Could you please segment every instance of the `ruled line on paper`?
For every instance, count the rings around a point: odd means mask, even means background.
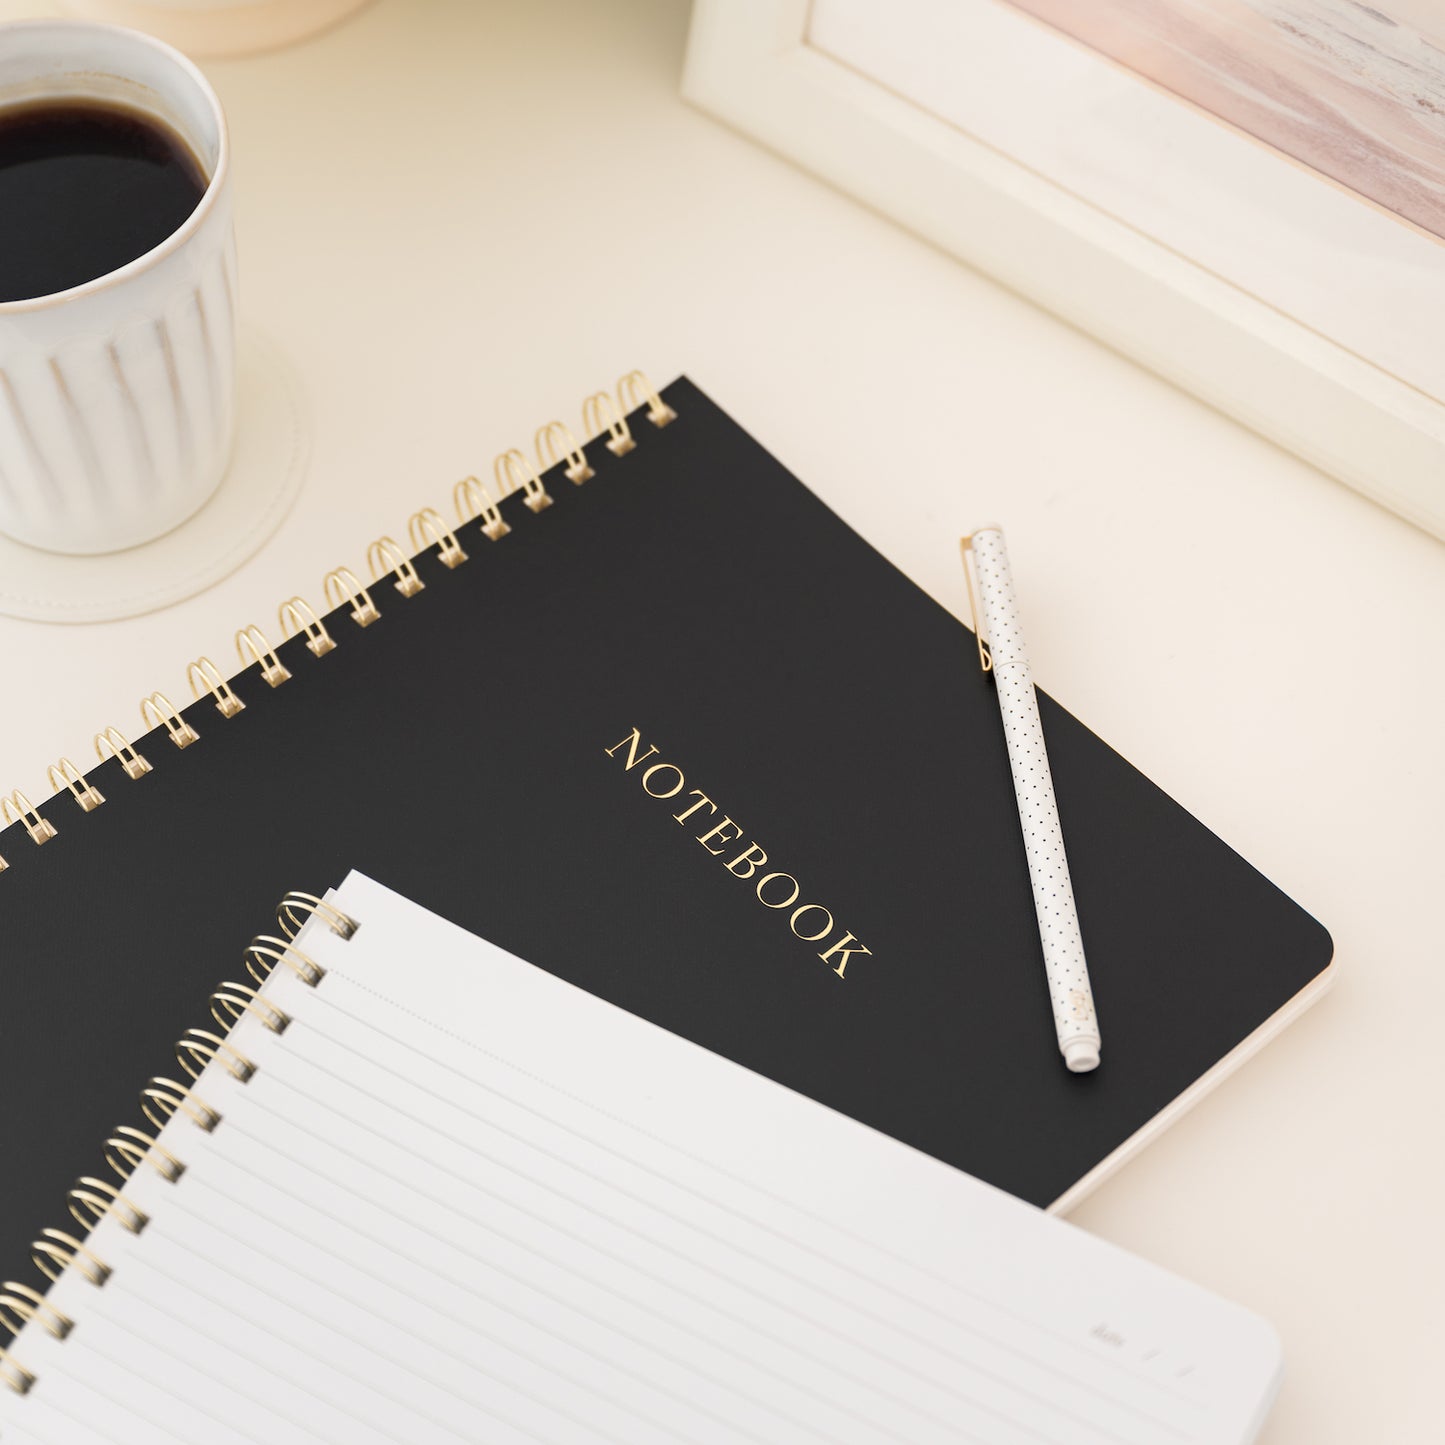
[[[658,1211],[675,1223],[699,1233],[724,1248],[736,1250],[771,1273],[782,1274],[800,1286],[826,1296],[834,1304],[863,1312],[857,1303],[702,1227],[694,1218],[667,1210],[664,1206],[589,1171],[575,1159],[545,1148],[533,1138],[478,1115],[455,1100],[395,1071],[376,1059],[367,1059],[369,1069],[385,1071],[406,1087],[416,1089],[479,1123],[583,1175],[590,1182],[620,1193],[629,1201]],[[592,1206],[503,1162],[429,1120],[400,1107],[393,1098],[368,1090],[314,1059],[297,1054],[298,1061],[321,1072],[338,1085],[365,1098],[370,1104],[389,1109],[407,1121],[411,1128],[429,1130],[454,1147],[468,1151],[494,1167],[505,1169],[583,1209]],[[1144,1421],[1154,1430],[1162,1430],[1180,1441],[1190,1438],[1182,1430],[1121,1398],[1073,1377],[1040,1357],[997,1341],[980,1328],[945,1315],[946,1322],[1018,1358],[1053,1378],[1061,1378],[1102,1402]],[[907,1338],[911,1344],[936,1351],[956,1365],[987,1378],[1006,1389],[1025,1395],[1033,1402],[1069,1419],[1074,1425],[1084,1425],[1116,1441],[1122,1439],[1095,1420],[1089,1420],[1018,1383],[943,1345],[937,1340],[889,1320],[886,1326]],[[517,1105],[536,1118],[559,1127],[629,1165],[645,1169],[650,1175],[687,1193],[696,1194],[687,1185],[644,1165],[516,1100],[502,1091],[467,1076],[438,1060],[429,1060],[466,1082]],[[923,1301],[861,1273],[846,1262],[826,1254],[777,1229],[759,1225],[757,1220],[730,1208],[733,1216],[754,1227],[764,1227],[792,1249],[806,1250],[840,1272],[874,1285],[926,1313],[941,1313]],[[427,1162],[473,1189],[475,1183],[420,1151],[393,1140],[360,1119],[333,1110],[352,1124]],[[894,1366],[949,1393],[948,1388],[907,1363],[889,1357]],[[809,1316],[802,1316],[810,1326],[859,1345],[834,1327]],[[645,1237],[640,1229],[594,1209],[592,1213],[639,1237]],[[272,1071],[272,1079],[308,1098],[309,1091]],[[777,1307],[789,1308],[761,1292],[752,1291]],[[717,1275],[717,1270],[699,1260],[688,1261]],[[312,1025],[313,1033],[338,1043]],[[868,1315],[870,1325],[880,1323],[875,1316]],[[349,1045],[337,1044],[351,1053]]]
[[[343,973],[332,973],[333,978],[551,1092],[747,1189],[806,1217],[1002,1315],[1083,1355],[1092,1364],[1123,1372],[1133,1382],[1167,1396],[1172,1403],[1201,1408],[1199,1396],[1172,1383],[1133,1368],[1129,1362],[1096,1351],[1083,1342],[951,1278],[944,1279],[875,1238],[863,1236],[699,1154],[655,1134],[487,1048]],[[847,1271],[851,1268],[817,1248],[712,1197],[607,1144],[424,1051],[397,1033],[389,1033],[317,990],[312,994],[318,1003],[403,1048],[425,1062],[453,1074],[621,1160],[665,1180],[696,1198],[752,1223],[801,1250]],[[952,1326],[989,1338],[990,1343],[1037,1364],[1036,1358],[1002,1344],[942,1309],[881,1280],[850,1269],[856,1276]],[[1049,1371],[1085,1392],[1097,1396],[1182,1439],[1191,1438],[1174,1425],[1050,1364]],[[369,1068],[380,1068],[417,1087],[413,1080],[352,1049],[367,1061]],[[341,1048],[346,1046],[308,1019],[308,1027]]]
[[[725,1280],[730,1285],[744,1289],[772,1307],[794,1315],[810,1328],[829,1334],[859,1349],[879,1355],[876,1345],[857,1340],[829,1323],[799,1312],[785,1302],[738,1282],[707,1260],[695,1258],[645,1235],[638,1227],[597,1210],[586,1201],[515,1169],[436,1125],[403,1109],[391,1099],[365,1089],[313,1059],[299,1053],[287,1056],[318,1070],[347,1092],[359,1095],[372,1106],[389,1110],[407,1121],[412,1129],[424,1129],[445,1140],[455,1148],[463,1149],[486,1161],[490,1167],[518,1174],[536,1187],[548,1190],[574,1208],[606,1221],[622,1231],[643,1239],[651,1246],[666,1249],[685,1262]],[[1107,1440],[1127,1445],[1126,1441],[1102,1422],[1082,1416],[1019,1383],[981,1366],[976,1362],[947,1349],[934,1340],[889,1322],[888,1327],[906,1336],[915,1344],[921,1344],[938,1351],[962,1367],[991,1380],[995,1385],[1026,1398],[1030,1404],[1066,1419],[1074,1426],[1088,1429]],[[1049,1438],[1025,1424],[1011,1413],[1002,1411],[916,1368],[910,1362],[886,1357],[896,1369],[974,1409],[990,1414],[1041,1440]],[[475,1181],[460,1174],[431,1155],[390,1138],[366,1122],[325,1103],[317,1105],[329,1110],[352,1126],[454,1178],[468,1189],[475,1190],[482,1188]],[[1126,1414],[1143,1415],[1152,1427],[1161,1427],[1177,1438],[1186,1439],[1184,1433],[1165,1422],[1157,1421],[1129,1403],[1088,1386],[1086,1391]],[[274,1082],[291,1089],[308,1101],[313,1101],[313,1092],[280,1075],[273,1067],[269,1076]],[[733,1242],[711,1235],[693,1220],[673,1215],[675,1221],[687,1228],[697,1230],[726,1248],[741,1248]],[[1052,1377],[1059,1373],[1044,1360],[1015,1351],[1035,1368]],[[320,1142],[339,1148],[323,1135],[304,1129],[291,1114],[277,1114],[292,1127],[309,1133]],[[492,1121],[480,1119],[475,1113],[447,1099],[448,1103],[475,1123],[491,1128],[499,1127]],[[408,1087],[419,1088],[437,1098],[444,1098],[416,1082],[387,1069],[390,1074]],[[856,1309],[854,1303],[833,1291],[821,1290],[835,1303]],[[754,1253],[750,1257],[771,1272],[779,1271],[776,1262],[764,1259]],[[503,1131],[526,1147],[537,1148],[536,1142],[512,1131]],[[914,1402],[895,1396],[892,1402],[916,1413],[920,1409]],[[519,1207],[514,1202],[492,1190],[480,1190],[514,1209]],[[575,1161],[552,1153],[557,1162],[586,1173]],[[825,1261],[846,1273],[856,1273],[835,1259],[824,1256]],[[793,1276],[795,1283],[818,1292],[816,1285],[800,1276]],[[666,1210],[652,1200],[643,1200],[634,1195],[633,1199],[666,1214]],[[361,1167],[376,1168],[375,1162],[353,1155]],[[585,1245],[596,1248],[595,1240],[577,1237],[573,1231],[571,1235]],[[594,1175],[589,1175],[593,1182],[616,1188],[612,1183]],[[695,1297],[693,1301],[716,1309],[715,1302]],[[938,1424],[945,1425],[949,1423],[930,1412],[924,1412]],[[787,1347],[797,1348],[796,1343],[779,1338],[777,1342]],[[378,1171],[395,1182],[405,1184],[394,1174]],[[371,1059],[368,1067],[375,1069],[387,1067]],[[478,1222],[475,1217],[462,1214],[474,1227]],[[814,1362],[827,1367],[829,1362],[814,1356]],[[315,1029],[314,1023],[311,1030],[319,1037],[325,1037],[324,1031]],[[675,1282],[664,1279],[656,1281],[675,1288]],[[469,1076],[460,1075],[467,1083],[476,1083]],[[905,1301],[916,1305],[920,1303],[905,1295]],[[622,1259],[623,1263],[635,1268],[635,1262]],[[268,1107],[258,1101],[256,1107],[265,1111]],[[796,1245],[795,1241],[783,1236],[785,1242]],[[500,1092],[482,1084],[492,1093]],[[665,1182],[673,1182],[666,1176],[661,1176]],[[450,1065],[442,1065],[455,1074]],[[744,1222],[753,1222],[744,1215]],[[870,1324],[878,1323],[870,1317]]]

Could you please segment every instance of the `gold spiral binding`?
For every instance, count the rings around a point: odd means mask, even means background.
[[[114,1217],[120,1225],[132,1234],[139,1235],[149,1223],[150,1216],[112,1186],[104,1181],[91,1176],[83,1176],[69,1192],[67,1198],[71,1214],[83,1229],[89,1230],[107,1215]]]
[[[184,749],[198,740],[198,733],[186,722],[165,693],[155,692],[141,701],[142,720],[151,727],[164,725],[173,744],[179,749]]]
[[[156,1134],[122,1124],[104,1143],[104,1159],[122,1187],[129,1184],[144,1163],[173,1185],[181,1180],[187,1168],[158,1138],[179,1112],[210,1133],[221,1121],[221,1115],[191,1088],[168,1078],[150,1078],[141,1095],[141,1107]],[[126,1193],[104,1179],[83,1175],[67,1195],[67,1207],[87,1240],[94,1229],[109,1218],[135,1236],[151,1224],[151,1215]],[[79,1238],[65,1231],[46,1227],[32,1243],[30,1256],[42,1276],[53,1285],[72,1267],[94,1287],[104,1287],[113,1269]],[[29,1284],[7,1281],[0,1283],[0,1324],[18,1339],[31,1324],[60,1340],[68,1337],[76,1322]],[[177,1057],[192,1080],[198,1079],[210,1062],[218,1063],[243,1084],[256,1074],[256,1065],[221,1035],[193,1027],[176,1043]],[[244,1013],[251,1013],[266,1027],[279,1034],[292,1020],[249,985],[224,982],[212,997],[212,1013],[225,1035]],[[305,917],[320,916],[332,931],[348,940],[359,928],[357,921],[315,894],[293,890],[276,907],[283,927],[299,928]],[[325,972],[290,942],[263,935],[254,939],[247,953],[261,962],[267,975],[282,961],[313,987]],[[0,1348],[0,1383],[23,1395],[36,1384],[37,1376]]]
[[[158,1131],[178,1112],[183,1113],[205,1132],[213,1132],[222,1119],[221,1115],[188,1087],[166,1078],[158,1077],[150,1079],[142,1092],[141,1103],[145,1116]]]
[[[424,507],[409,518],[408,535],[414,553],[419,553],[431,544],[437,545],[437,559],[449,569],[454,569],[468,559],[455,534],[445,523],[441,516],[434,508]]]
[[[660,429],[678,417],[642,370],[632,370],[618,379],[615,396],[603,390],[584,399],[582,442],[560,420],[547,423],[534,434],[535,466],[519,448],[509,448],[494,459],[494,478],[500,494],[496,501],[476,476],[464,477],[452,490],[459,528],[478,521],[483,535],[495,542],[511,532],[498,503],[519,489],[529,510],[539,514],[554,503],[540,475],[558,465],[576,486],[596,475],[587,457],[587,441],[605,432],[606,448],[620,458],[637,446],[627,414],[645,403],[648,422]],[[450,570],[468,558],[458,537],[434,508],[424,507],[410,517],[408,535],[414,554],[435,545],[437,558]],[[382,615],[370,593],[350,567],[339,566],[325,576],[324,587],[329,609],[346,608],[358,626],[367,627]],[[283,642],[304,632],[306,648],[319,659],[337,646],[324,621],[301,596],[294,596],[278,607]],[[388,535],[372,543],[367,555],[375,582],[392,573],[395,587],[405,596],[414,596],[424,585],[413,562]],[[258,664],[264,681],[273,689],[292,676],[261,630],[252,623],[234,635],[242,667]],[[154,692],[140,703],[146,730],[163,725],[171,742],[180,750],[199,740],[199,734],[163,692]],[[187,679],[197,701],[205,685],[223,716],[232,717],[246,706],[208,657],[191,662]],[[94,736],[94,748],[101,763],[113,755],[131,780],[142,778],[153,766],[117,728],[108,727]],[[68,758],[62,758],[47,774],[54,791],[68,788],[83,811],[94,811],[106,798]],[[0,801],[0,825],[22,820],[36,845],[49,841],[58,831],[18,790]],[[11,866],[0,856],[0,872]]]
[[[480,518],[482,532],[489,540],[497,541],[511,533],[511,527],[502,517],[497,505],[491,498],[484,485],[473,475],[464,478],[454,486],[453,495],[460,526]]]
[[[225,982],[211,997],[211,1014],[221,1028],[229,1030],[246,1012],[258,1019],[264,1027],[276,1034],[283,1033],[292,1021],[289,1015],[258,993],[256,989],[244,984]]]
[[[524,491],[524,503],[535,515],[553,505],[553,500],[546,490],[537,471],[518,448],[512,448],[497,456],[494,462],[494,478],[503,498],[520,489]]]
[[[18,1338],[26,1323],[36,1315],[35,1307],[21,1298],[0,1292],[0,1325],[7,1329],[12,1337]],[[8,1285],[0,1285],[0,1290],[8,1289]],[[19,1320],[11,1318],[12,1312]]]
[[[359,926],[356,920],[345,914],[328,902],[310,893],[291,891],[283,899],[276,910],[278,923],[288,940],[294,940],[308,916],[315,914],[321,916],[332,932],[347,940],[353,937]],[[297,912],[304,915],[299,922],[296,916]]]
[[[610,394],[604,390],[586,398],[583,409],[583,423],[584,433],[588,438],[597,437],[604,429],[610,434],[605,444],[608,450],[618,457],[624,456],[635,448],[636,444],[625,415],[619,413]]]
[[[379,619],[380,613],[371,598],[369,593],[351,569],[342,565],[328,573],[323,581],[327,603],[334,609],[350,604],[352,620],[362,627],[367,627]]]
[[[319,658],[337,647],[324,624],[307,602],[298,595],[281,604],[278,613],[284,641],[304,630],[307,637],[306,648]]]
[[[32,1319],[37,1319],[46,1330],[57,1338],[64,1338],[64,1333],[58,1333],[58,1327],[46,1316],[42,1316],[36,1306],[20,1296],[3,1293],[0,1297],[0,1322],[14,1337],[18,1337],[26,1324]],[[69,1318],[53,1310],[48,1313],[60,1321]],[[0,1288],[8,1290],[8,1283]]]
[[[0,1287],[6,1293],[0,1299],[0,1309],[13,1311],[22,1322],[18,1327],[4,1314],[0,1314],[0,1320],[16,1337],[25,1323],[33,1320],[55,1339],[65,1339],[74,1327],[73,1319],[48,1302],[42,1294],[26,1284],[14,1281],[5,1281]]]
[[[389,572],[395,574],[394,588],[404,597],[413,597],[426,586],[419,577],[411,560],[405,556],[396,542],[388,535],[371,542],[367,556],[373,582],[379,585]]]
[[[288,940],[261,934],[253,939],[245,953],[246,968],[257,984],[264,984],[277,963],[285,963],[301,981],[311,987],[316,987],[325,976],[326,971]]]
[[[676,412],[662,398],[643,371],[635,369],[620,378],[617,387],[618,410],[624,417],[630,412],[645,401],[648,406],[647,418],[655,427],[663,428],[676,419]]]
[[[52,1283],[57,1282],[64,1269],[75,1267],[87,1281],[97,1288],[103,1287],[112,1274],[111,1268],[86,1246],[66,1232],[50,1228],[42,1229],[41,1238],[32,1242],[32,1259],[40,1273]]]
[[[204,690],[208,689],[216,700],[216,707],[222,716],[229,719],[244,709],[245,705],[221,676],[214,662],[208,657],[203,656],[189,664],[188,679],[195,700],[200,701]]]
[[[214,1033],[201,1029],[191,1029],[176,1043],[176,1054],[181,1067],[193,1081],[198,1080],[206,1064],[215,1059],[234,1078],[243,1083],[248,1082],[257,1071],[254,1062]]]
[[[42,845],[56,836],[57,829],[41,816],[23,792],[15,790],[7,797],[0,799],[0,828],[12,822],[23,822],[32,841],[37,845]]]
[[[36,1382],[36,1377],[22,1366],[15,1358],[0,1347],[0,1378],[15,1394],[26,1395]]]
[[[105,1141],[104,1152],[106,1161],[124,1184],[142,1163],[147,1163],[169,1182],[174,1183],[185,1173],[185,1166],[153,1137],[131,1126],[119,1126],[115,1134]]]
[[[104,796],[82,775],[70,757],[63,757],[48,769],[48,780],[57,795],[62,788],[68,788],[83,811],[90,812],[105,802]]]
[[[235,643],[243,668],[255,663],[260,666],[262,678],[273,689],[288,680],[292,674],[280,661],[261,629],[254,624],[249,624],[235,633]]]
[[[552,421],[539,428],[535,435],[534,444],[540,470],[545,471],[558,464],[565,454],[564,476],[575,485],[581,485],[595,476],[595,471],[587,461],[585,451],[569,428],[561,421]]]
[[[115,727],[111,726],[94,736],[94,746],[100,760],[105,762],[108,748],[110,755],[116,757],[129,778],[136,780],[151,771],[151,765]]]

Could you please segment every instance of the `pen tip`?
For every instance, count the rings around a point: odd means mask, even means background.
[[[1074,1039],[1065,1044],[1062,1051],[1067,1068],[1072,1072],[1080,1073],[1092,1071],[1098,1067],[1100,1062],[1099,1046],[1093,1041],[1086,1039]]]

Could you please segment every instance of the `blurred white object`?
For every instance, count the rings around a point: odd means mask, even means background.
[[[197,595],[237,569],[265,545],[284,521],[306,478],[311,438],[307,394],[288,356],[269,337],[243,324],[237,346],[237,424],[234,448],[218,489],[192,517],[153,541],[103,555],[66,555],[23,545],[0,535],[0,614],[39,622],[68,624],[104,622],[152,612]]]
[[[333,25],[368,4],[371,0],[62,0],[66,8],[79,16],[136,28],[156,36],[189,53],[205,56],[248,53],[285,46]]]
[[[1419,525],[1445,538],[1445,252],[1439,240],[1011,7],[992,0],[695,0],[683,90],[690,99]]]
[[[44,98],[83,98],[124,103],[152,114],[186,141],[210,180],[194,212],[164,242],[119,269],[52,295],[0,303],[0,533],[30,546],[68,554],[108,553],[134,546],[169,532],[204,506],[221,482],[230,456],[235,422],[236,263],[227,129],[220,103],[206,79],[187,58],[156,39],[131,31],[79,22],[37,21],[0,26],[0,104]]]

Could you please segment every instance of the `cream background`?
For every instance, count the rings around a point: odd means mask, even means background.
[[[682,0],[546,0],[517,4],[384,0],[344,26],[292,50],[207,67],[233,122],[243,317],[275,336],[307,382],[315,430],[311,480],[268,548],[198,601],[125,623],[64,629],[0,619],[0,784],[43,796],[46,765],[64,752],[83,762],[100,726],[139,730],[139,697],[157,686],[181,699],[187,662],[203,651],[234,667],[233,630],[253,620],[274,634],[276,603],[298,589],[319,605],[321,574],[341,561],[362,570],[367,542],[425,503],[445,506],[452,483],[557,414],[576,426],[581,396],[636,364],[662,382],[684,368],[862,532],[951,608],[966,615],[955,537],[983,519],[1006,524],[1037,679],[1333,928],[1342,970],[1335,992],[1077,1210],[1076,1222],[1265,1313],[1284,1335],[1289,1373],[1265,1445],[1425,1441],[1439,1425],[1432,1375],[1445,1352],[1441,1039],[1445,951],[1437,901],[1442,875],[1445,553],[1440,544],[699,114],[676,99],[688,11]],[[478,728],[482,746],[528,724],[502,699]],[[0,19],[53,11],[0,0]],[[485,632],[458,647],[484,659]],[[86,825],[66,802],[58,825]]]

